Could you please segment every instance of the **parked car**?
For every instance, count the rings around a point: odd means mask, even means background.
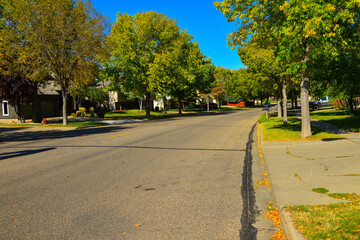
[[[271,103],[267,102],[262,105],[267,108],[271,107]]]
[[[330,104],[329,97],[325,97],[321,98],[318,102],[319,102],[321,106],[329,106]]]
[[[322,104],[318,101],[309,101],[309,109],[310,107],[313,111],[317,111],[321,105]]]
[[[211,110],[218,109],[218,107],[216,103],[209,103],[209,109]],[[200,107],[204,110],[207,110],[207,104],[205,104]]]

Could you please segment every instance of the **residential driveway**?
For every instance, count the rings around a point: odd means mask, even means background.
[[[246,145],[251,128],[257,120],[261,110],[255,109],[221,114],[152,121],[69,131],[52,130],[46,131],[19,130],[8,134],[5,141],[0,133],[0,181],[0,239],[238,239],[243,211],[242,184]]]

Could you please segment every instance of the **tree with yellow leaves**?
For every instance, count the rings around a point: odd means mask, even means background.
[[[63,107],[63,124],[67,126],[67,102],[69,91],[76,83],[83,82],[94,79],[97,67],[97,57],[102,51],[102,43],[106,33],[107,26],[107,22],[106,18],[93,8],[90,1],[80,0],[39,0],[35,1],[29,0],[2,0],[3,4],[2,19],[4,19],[3,26],[0,30],[0,36],[2,36],[3,51],[3,55],[10,58],[7,70],[13,70],[17,65],[20,74],[34,80],[40,75],[45,75],[50,76],[54,79],[56,84],[61,88]]]
[[[215,3],[216,7],[220,10],[229,21],[236,21],[239,25],[238,29],[229,35],[228,41],[230,45],[234,47],[238,45],[243,46],[247,44],[250,39],[255,39],[261,45],[274,44],[276,58],[283,62],[288,63],[284,66],[286,71],[293,75],[300,72],[301,80],[301,107],[302,125],[301,134],[303,138],[311,135],[311,131],[309,111],[309,89],[310,85],[309,70],[310,65],[315,61],[320,51],[325,52],[329,58],[334,58],[338,57],[339,48],[345,48],[351,42],[359,36],[349,35],[345,34],[349,28],[355,29],[359,29],[359,3],[355,1],[341,0],[333,0],[327,1],[319,0],[315,1],[311,0],[282,0],[278,1],[262,0],[241,0],[237,1],[229,0]]]

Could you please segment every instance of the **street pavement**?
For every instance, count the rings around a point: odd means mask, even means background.
[[[276,229],[271,222],[261,216],[270,198],[270,194],[262,189],[254,193],[252,177],[260,178],[263,168],[253,143],[254,125],[259,117],[261,109],[253,109],[219,114],[149,121],[76,130],[50,129],[0,127],[0,239],[239,239],[239,233],[242,239],[269,239]],[[252,227],[253,223],[256,227],[254,234]]]
[[[312,205],[336,203],[340,201],[323,194],[313,192],[312,189],[317,188],[326,188],[332,193],[355,193],[360,194],[360,134],[342,130],[322,122],[313,120],[312,125],[330,132],[342,135],[346,138],[345,140],[325,141],[316,141],[278,142],[262,141],[262,149],[271,184],[271,188],[275,199],[276,204],[281,214],[283,222],[283,227],[288,240],[297,239],[304,239],[302,235],[293,227],[291,216],[285,209],[287,206],[302,205]]]
[[[267,211],[266,203],[274,202],[279,209],[282,219],[282,225],[288,240],[305,238],[293,227],[291,216],[286,210],[287,206],[306,204],[310,205],[335,203],[340,201],[312,191],[315,188],[327,188],[332,193],[360,193],[360,134],[346,131],[313,119],[312,124],[329,132],[345,136],[345,140],[278,142],[264,141],[259,130],[261,155],[257,146],[257,128],[252,128],[261,112],[257,109],[229,113],[122,124],[77,130],[66,128],[32,127],[0,127],[0,239],[215,239],[255,239],[270,239],[277,228],[262,215]],[[264,179],[263,170],[267,170],[271,183],[271,190],[254,182]],[[124,122],[112,122],[108,124],[118,124]]]

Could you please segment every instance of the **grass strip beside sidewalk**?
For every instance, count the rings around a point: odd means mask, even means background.
[[[263,116],[259,121],[262,122],[264,141],[291,141],[314,140],[333,140],[344,139],[343,137],[335,134],[331,134],[317,128],[312,127],[312,135],[304,139],[301,138],[301,120],[293,116],[288,116],[288,123],[285,127],[283,124],[283,119],[272,116],[271,115],[267,121]]]
[[[360,195],[353,193],[336,193],[328,194],[329,190],[322,188],[313,189],[314,192],[326,195],[330,197],[347,201],[347,202],[325,205],[316,205],[312,206],[308,205],[292,206],[286,208],[291,214],[297,228],[302,232],[306,239],[322,239],[326,240],[333,239],[356,239],[360,240]],[[301,120],[291,116],[288,119],[288,126],[283,126],[282,118],[271,117],[267,120],[263,115],[259,122],[262,122],[264,140],[277,141],[301,140]],[[347,115],[342,111],[331,111],[321,111],[312,113],[311,117],[324,121],[342,128],[350,129],[358,132],[359,128],[360,120],[358,116],[353,116]],[[341,139],[341,136],[327,133],[312,126],[312,136],[304,140],[320,140]]]
[[[290,207],[286,208],[290,211],[295,222],[296,227],[302,232],[307,239],[340,239],[344,240],[349,239],[360,239],[360,195],[352,193],[348,194],[342,194],[336,193],[327,195],[334,198],[350,201],[347,203],[341,203],[326,205],[321,205],[309,206],[305,205]]]
[[[150,114],[150,119],[154,119],[169,118],[175,117],[190,116],[195,115],[201,113],[213,113],[213,114],[226,112],[240,110],[248,109],[249,108],[230,107],[226,106],[222,106],[221,109],[211,110],[208,112],[205,110],[184,110],[181,115],[179,114],[177,109],[166,110],[166,114],[165,116],[165,111],[151,111]],[[145,119],[146,117],[146,112],[147,111],[143,110],[139,113],[139,109],[131,109],[121,112],[108,112],[105,114],[105,118],[110,119],[129,119],[127,118],[136,119]]]
[[[325,111],[319,111],[311,113],[311,118],[326,122],[339,128],[346,129],[356,132],[360,132],[360,116],[353,116],[346,113],[345,111],[341,110],[329,110]]]

